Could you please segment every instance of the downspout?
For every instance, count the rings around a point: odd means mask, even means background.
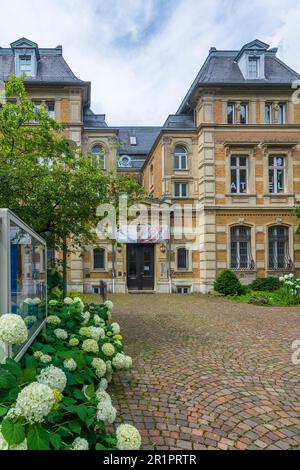
[[[170,233],[170,237],[168,241],[168,271],[169,289],[169,294],[172,294],[172,287],[171,270],[171,235]]]
[[[115,250],[114,239],[112,242],[112,292],[114,295],[115,291]]]

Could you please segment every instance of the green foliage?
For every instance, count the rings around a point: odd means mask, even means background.
[[[264,298],[268,300],[268,306],[291,306],[299,304],[299,298],[295,297],[291,292],[285,289],[280,288],[276,291],[271,292],[269,291],[254,291],[252,290],[244,294],[240,295],[233,295],[228,297],[232,300],[241,303],[248,303],[254,297],[260,298]]]
[[[278,290],[281,286],[281,284],[278,277],[268,276],[270,277],[260,278],[256,278],[249,286],[250,290],[259,291],[265,291],[272,292]]]
[[[214,290],[226,296],[231,295],[237,294],[241,294],[246,291],[241,284],[238,278],[234,272],[228,269],[226,269],[219,274],[215,281],[214,286]]]
[[[57,315],[61,322],[58,326],[47,323],[46,329],[41,333],[23,358],[20,364],[8,358],[5,363],[0,365],[0,423],[2,435],[12,449],[23,442],[26,437],[28,450],[66,450],[70,449],[75,438],[80,437],[88,440],[90,449],[116,449],[116,435],[107,432],[104,423],[96,419],[97,400],[96,393],[99,381],[91,364],[94,358],[102,358],[105,362],[109,359],[102,351],[101,346],[105,343],[110,343],[114,345],[115,351],[114,355],[124,350],[121,343],[116,342],[109,323],[110,313],[105,305],[92,304],[84,306],[84,311],[78,303],[67,305],[60,301],[53,305],[49,305],[49,315]],[[63,370],[67,378],[67,383],[60,400],[56,402],[52,410],[42,423],[29,423],[22,417],[7,418],[7,413],[13,406],[18,394],[23,387],[35,381],[41,370],[51,364]],[[84,327],[95,326],[94,319],[95,314],[102,319],[106,336],[98,341],[99,353],[86,352],[82,348],[82,342],[87,338],[80,334],[80,329]],[[33,355],[37,351],[51,356],[51,362],[46,364]],[[74,372],[64,367],[64,361],[71,358],[76,361],[77,368]],[[58,339],[54,332],[57,327],[64,329],[68,332],[68,339]],[[77,338],[79,342],[78,346],[71,346],[69,342],[70,338]],[[90,313],[89,319],[84,318],[84,312]]]

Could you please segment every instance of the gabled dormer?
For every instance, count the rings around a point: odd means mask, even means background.
[[[37,44],[25,38],[22,38],[10,44],[13,51],[15,67],[15,74],[18,76],[24,74],[28,77],[36,78],[37,72],[38,62],[40,58],[39,53],[39,49]]]
[[[265,79],[265,54],[269,48],[269,45],[257,39],[244,45],[235,58],[235,61],[238,65],[243,75],[246,80],[258,80]]]

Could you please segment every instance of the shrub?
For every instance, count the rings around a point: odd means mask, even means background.
[[[278,277],[270,276],[268,277],[255,279],[250,285],[250,289],[256,291],[263,291],[272,292],[277,290],[282,286]]]
[[[238,294],[239,295],[245,293],[245,288],[241,284],[238,278],[235,273],[228,269],[226,269],[219,274],[214,283],[214,290],[226,296]]]

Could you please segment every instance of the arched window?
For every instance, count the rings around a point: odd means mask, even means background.
[[[91,151],[92,157],[93,155],[93,160],[95,164],[100,166],[100,168],[105,169],[105,152],[103,146],[99,144],[95,144],[97,145],[94,145]]]
[[[174,169],[177,170],[182,170],[187,169],[187,149],[183,146],[177,146],[175,147],[174,158]]]
[[[104,270],[105,268],[105,249],[103,248],[95,248],[93,251],[93,270]]]
[[[284,226],[273,226],[269,227],[268,234],[268,239],[269,269],[273,270],[288,269],[291,267],[292,263],[289,256],[289,235],[288,228]]]
[[[251,231],[249,227],[243,226],[235,226],[231,228],[230,233],[231,241],[231,269],[253,269],[253,262],[251,254]]]

